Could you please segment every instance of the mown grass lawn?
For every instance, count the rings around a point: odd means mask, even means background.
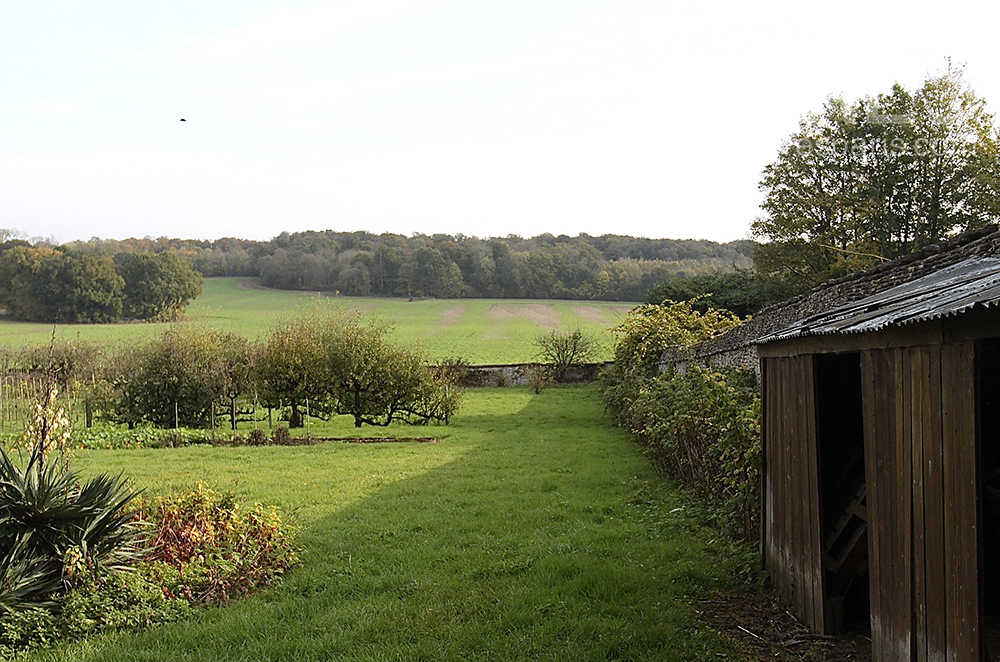
[[[705,595],[729,573],[723,544],[689,517],[678,493],[657,478],[635,445],[604,418],[595,386],[553,387],[536,396],[524,388],[469,391],[464,410],[449,427],[427,427],[426,432],[440,437],[438,444],[326,444],[304,447],[210,448],[78,452],[77,465],[86,472],[124,470],[151,493],[206,483],[218,489],[232,489],[250,499],[296,511],[304,562],[272,591],[221,609],[207,610],[190,622],[163,626],[144,633],[107,636],[35,655],[36,660],[110,661],[141,660],[374,660],[718,660],[717,652],[736,658],[726,643],[697,623],[690,599]]]
[[[400,299],[322,296],[318,293],[275,290],[258,287],[253,278],[211,278],[205,280],[204,293],[189,305],[186,315],[189,321],[254,339],[263,338],[276,322],[320,298],[366,314],[375,314],[394,325],[393,340],[399,343],[421,345],[433,360],[456,355],[478,364],[530,362],[536,358],[535,337],[552,329],[567,331],[580,329],[602,341],[602,359],[609,359],[613,353],[613,339],[608,330],[622,321],[633,304],[624,302],[456,299],[411,301]],[[130,324],[58,325],[57,336],[72,340],[79,339],[103,345],[140,342],[159,336],[168,325],[148,323]],[[14,346],[48,344],[53,332],[53,325],[0,319],[0,345]]]

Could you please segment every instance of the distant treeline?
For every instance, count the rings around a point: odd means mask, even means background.
[[[643,301],[653,286],[666,280],[751,266],[754,243],[746,240],[721,243],[704,240],[649,239],[615,235],[569,237],[546,234],[527,239],[515,235],[485,239],[441,234],[412,236],[328,231],[284,232],[267,242],[230,238],[207,241],[159,238],[113,240],[96,238],[66,245],[68,249],[98,258],[108,257],[119,260],[122,253],[173,252],[185,258],[204,276],[259,276],[263,285],[280,289],[339,292],[343,295],[457,298],[461,297],[618,300]]]

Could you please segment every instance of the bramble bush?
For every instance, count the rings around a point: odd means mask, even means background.
[[[757,527],[759,498],[760,431],[759,422],[760,404],[753,372],[737,370],[717,370],[692,366],[686,372],[643,379],[632,406],[620,421],[648,452],[657,468],[707,501],[717,521],[733,535],[743,538],[752,537]]]
[[[605,406],[621,426],[633,434],[660,470],[705,500],[715,520],[736,537],[751,539],[757,530],[760,450],[760,403],[755,375],[751,371],[710,369],[690,365],[684,372],[670,369],[659,375],[657,365],[664,350],[684,347],[730,329],[740,321],[735,315],[722,311],[699,312],[688,302],[644,306],[634,309],[623,323],[614,329],[618,337],[614,364],[601,373]]]
[[[268,585],[297,563],[298,557],[279,514],[256,503],[249,507],[241,507],[232,493],[218,493],[200,484],[197,489],[186,493],[158,498],[150,506],[149,517],[153,524],[148,543],[147,562],[167,595],[183,598],[192,604],[222,604]]]

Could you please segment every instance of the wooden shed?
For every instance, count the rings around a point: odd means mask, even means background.
[[[896,283],[845,303],[832,305],[752,339],[759,359],[763,402],[762,549],[764,566],[786,604],[813,629],[827,633],[869,627],[874,661],[939,660],[977,662],[987,659],[989,625],[1000,611],[1000,514],[992,483],[1000,463],[1000,256],[1000,235],[979,233],[933,254],[931,266],[911,260],[881,268],[882,283]]]

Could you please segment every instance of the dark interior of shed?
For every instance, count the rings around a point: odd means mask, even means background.
[[[988,339],[980,342],[976,352],[977,362],[978,422],[980,455],[980,499],[982,518],[981,546],[984,607],[987,615],[994,618],[1000,617],[1000,339]]]
[[[980,482],[979,497],[982,527],[980,537],[982,592],[983,606],[985,614],[984,639],[990,661],[1000,659],[1000,339],[987,339],[979,342],[976,349],[976,376]]]
[[[839,635],[870,630],[864,436],[860,353],[855,353],[816,355],[814,367],[816,390],[817,436],[819,451],[820,498],[826,609],[826,632]]]

